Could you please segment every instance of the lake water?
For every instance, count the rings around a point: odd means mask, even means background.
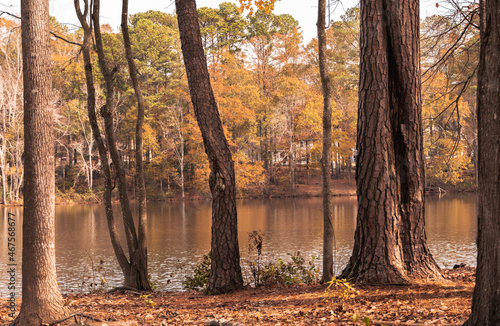
[[[149,270],[153,283],[161,290],[182,290],[181,282],[185,276],[210,248],[211,207],[210,202],[188,201],[186,202],[148,203],[148,229]],[[120,271],[115,261],[109,238],[103,205],[56,206],[56,252],[59,284],[63,293],[86,290],[91,276],[100,282],[102,273],[110,286],[120,285]],[[239,236],[243,267],[248,264],[248,233],[258,229],[264,233],[263,252],[265,259],[287,258],[287,253],[299,252],[309,260],[312,255],[321,256],[322,248],[322,203],[320,198],[305,199],[238,200]],[[476,246],[475,242],[477,230],[476,211],[476,199],[474,195],[447,195],[442,197],[427,197],[426,202],[426,225],[428,244],[434,257],[441,266],[449,268],[458,263],[474,266],[476,262]],[[352,249],[357,207],[355,197],[334,197],[333,202],[333,214],[335,234],[335,269],[338,274],[347,262]],[[20,286],[22,208],[2,208],[0,219],[0,266],[2,271],[8,271],[7,214],[16,214],[16,246],[15,259],[18,264],[16,278]],[[0,297],[7,297],[7,273],[0,274]],[[92,273],[92,263],[95,270],[102,266],[102,272]],[[20,288],[15,292],[21,296]]]

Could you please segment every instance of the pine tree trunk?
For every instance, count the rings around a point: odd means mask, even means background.
[[[37,325],[58,320],[68,313],[59,290],[56,275],[55,236],[55,223],[54,219],[55,191],[54,156],[54,147],[53,108],[51,102],[51,93],[52,85],[49,40],[49,5],[47,0],[27,0],[21,2],[24,93],[24,165],[25,172],[24,199],[22,284],[22,305],[17,321],[18,325]]]
[[[176,8],[182,48],[193,107],[202,135],[211,170],[209,181],[212,197],[212,228],[211,251],[211,269],[207,291],[212,294],[223,293],[243,288],[243,283],[240,264],[239,249],[237,233],[237,219],[234,164],[228,143],[225,137],[212,88],[201,38],[195,0],[176,0]]]
[[[360,73],[356,179],[358,199],[358,211],[353,254],[341,277],[374,284],[401,284],[417,278],[440,278],[441,274],[427,246],[424,225],[424,169],[421,114],[419,46],[419,0],[363,0],[361,4],[361,60]]]
[[[323,212],[323,269],[322,282],[329,282],[333,277],[333,229],[331,209],[331,182],[330,171],[331,161],[332,117],[332,89],[330,79],[328,74],[326,58],[326,36],[325,23],[326,0],[318,0],[318,20],[317,24],[319,64],[324,102],[323,113],[323,145],[321,162],[322,184]]]
[[[479,183],[478,204],[478,235],[477,239],[478,251],[476,277],[476,284],[473,295],[471,316],[465,325],[500,325],[500,200],[500,60],[500,0],[483,0],[480,4],[481,26],[481,45],[478,75],[478,164],[478,179]]]

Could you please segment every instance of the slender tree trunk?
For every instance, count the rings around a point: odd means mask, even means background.
[[[479,182],[478,205],[478,235],[477,239],[478,251],[476,277],[476,283],[473,296],[471,315],[466,325],[500,325],[500,200],[500,60],[500,0],[481,0],[480,7],[481,26],[480,30],[481,44],[478,77],[478,144]]]
[[[228,292],[234,290],[241,289],[243,285],[240,263],[238,239],[237,234],[237,220],[234,164],[228,143],[225,137],[212,88],[201,38],[195,0],[176,0],[176,8],[180,33],[181,43],[193,107],[202,135],[211,170],[209,181],[212,197],[212,228],[211,251],[211,269],[207,291],[213,294]]]
[[[329,282],[333,277],[333,229],[331,209],[331,175],[330,171],[331,161],[332,117],[332,89],[330,80],[327,69],[326,56],[326,32],[325,28],[326,20],[325,16],[326,6],[326,0],[318,0],[318,19],[317,23],[318,41],[319,65],[324,102],[323,113],[323,143],[321,163],[322,181],[323,215],[324,226],[323,239],[323,271],[322,282]]]
[[[2,111],[2,128],[1,130],[2,134],[1,138],[0,157],[0,164],[2,184],[2,204],[7,204],[7,190],[6,167],[7,167],[6,160],[6,152],[7,144],[6,140],[7,122],[7,106],[5,106]],[[6,92],[5,91],[2,86],[2,93]]]
[[[5,159],[6,158],[2,158],[1,167],[2,188],[2,204],[5,205],[8,203],[7,200],[7,194],[8,190],[6,176],[5,172],[6,164],[4,163]]]
[[[92,156],[93,142],[93,133],[91,128],[89,139],[88,151],[89,161],[89,189],[92,193],[93,185],[93,160]]]
[[[2,204],[7,204],[7,193],[8,191],[6,174],[5,172],[7,167],[5,155],[5,146],[6,146],[4,138],[3,137],[2,143],[3,141],[2,147],[0,153],[0,164],[2,183]]]
[[[116,144],[115,127],[111,110],[116,105],[114,95],[114,86],[113,79],[115,71],[109,69],[105,57],[101,32],[100,29],[100,0],[94,0],[93,13],[92,17],[93,19],[96,49],[98,54],[99,63],[106,86],[106,100],[105,104],[101,109],[101,113],[104,119],[105,130],[108,148],[116,175],[117,184],[120,203],[127,241],[127,245],[129,253],[130,267],[124,274],[125,280],[123,285],[143,290],[150,290],[150,285],[148,280],[146,267],[139,262],[136,262],[136,257],[140,257],[138,236],[131,210],[122,158]]]
[[[10,181],[9,194],[9,198],[11,198],[11,200],[15,201],[14,193],[13,188],[14,188],[14,184],[15,176],[13,175],[11,175]],[[13,160],[13,156],[11,155],[10,154],[11,158],[11,163]],[[16,173],[17,175],[17,172]]]
[[[358,211],[353,254],[341,277],[368,283],[397,284],[406,283],[419,278],[440,278],[441,274],[427,246],[424,225],[424,169],[421,114],[419,44],[419,0],[362,0],[361,5],[361,54],[357,148],[358,154],[356,173],[358,200]]]
[[[136,283],[140,285],[142,289],[152,290],[147,277],[148,266],[147,261],[147,239],[146,235],[147,221],[147,210],[146,191],[144,174],[143,151],[143,129],[145,113],[145,104],[141,90],[139,85],[136,66],[133,57],[128,27],[128,0],[123,0],[122,7],[121,27],[129,70],[129,74],[131,78],[137,101],[138,107],[136,126],[136,143],[135,147],[136,167],[136,171],[135,178],[137,189],[139,208],[138,241],[138,245],[135,250],[133,260],[131,257],[131,268],[137,279]]]
[[[37,325],[54,321],[63,317],[68,313],[59,290],[56,275],[55,236],[54,206],[55,202],[54,148],[53,111],[51,104],[51,69],[49,39],[49,5],[47,0],[27,0],[21,2],[24,91],[24,167],[26,175],[24,190],[22,286],[22,305],[17,321],[18,325]]]
[[[115,91],[113,81],[115,70],[108,67],[105,57],[101,32],[100,27],[100,0],[93,0],[93,11],[92,15],[94,27],[95,41],[99,64],[105,83],[105,90],[106,98],[104,106],[99,110],[104,120],[104,127],[106,135],[107,146],[113,166],[113,170],[117,181],[120,204],[122,211],[123,219],[129,252],[129,257],[133,257],[133,250],[137,245],[137,234],[131,211],[129,199],[126,187],[127,187],[125,176],[125,172],[123,168],[123,161],[116,144],[115,128],[112,113],[112,108],[116,106],[115,97]],[[130,273],[125,274],[125,281],[127,284],[130,280]]]
[[[84,1],[85,7],[83,13],[80,7],[79,0],[75,0],[74,3],[77,15],[84,30],[84,41],[82,48],[84,58],[86,79],[88,94],[87,102],[88,106],[88,113],[93,135],[97,144],[103,173],[105,177],[104,201],[109,232],[114,251],[125,278],[124,285],[142,290],[151,290],[147,276],[147,272],[137,260],[138,241],[126,190],[123,171],[117,148],[114,142],[114,128],[109,109],[114,104],[113,99],[112,73],[108,69],[103,59],[102,41],[99,28],[96,28],[96,43],[99,52],[101,68],[107,84],[106,103],[102,110],[105,120],[105,126],[110,150],[118,181],[120,199],[129,252],[128,259],[119,241],[112,206],[112,177],[107,150],[100,132],[98,124],[95,105],[96,101],[90,54],[91,36],[92,26],[87,23],[88,15],[94,18],[91,22],[99,27],[99,0],[94,1],[94,6],[89,6],[88,0]]]
[[[290,132],[289,139],[289,172],[291,189],[292,193],[295,193],[295,184],[294,173],[295,175],[294,166],[294,158],[293,137],[293,116],[291,116],[290,119],[290,127],[289,134]]]
[[[309,185],[310,183],[310,171],[309,173],[310,167],[310,160],[308,146],[308,141],[306,141],[306,148],[305,152],[306,160],[306,184]]]
[[[82,46],[82,52],[84,61],[87,90],[87,107],[90,125],[92,129],[92,133],[96,142],[101,162],[101,171],[104,176],[104,192],[103,196],[107,221],[109,231],[112,245],[119,264],[124,274],[128,271],[129,263],[121,245],[118,239],[118,233],[115,222],[112,205],[112,176],[107,151],[98,123],[96,111],[96,98],[91,57],[90,55],[92,26],[87,23],[87,17],[91,16],[90,12],[92,7],[88,5],[88,0],[84,2],[85,8],[82,14],[79,0],[74,0],[75,9],[80,22],[84,31],[84,38]]]
[[[185,196],[184,171],[184,138],[182,137],[181,139],[180,156],[179,162],[180,166],[180,170],[181,186],[181,196],[183,200]]]

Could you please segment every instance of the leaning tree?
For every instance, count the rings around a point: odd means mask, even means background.
[[[441,277],[440,271],[427,246],[424,225],[424,164],[422,136],[420,59],[419,50],[419,0],[361,0],[360,70],[356,177],[357,183],[358,209],[354,248],[350,260],[341,277],[368,283],[390,284],[406,283],[415,278]]]
[[[217,105],[210,81],[205,54],[203,48],[195,0],[175,0],[182,49],[187,75],[191,98],[196,118],[202,134],[205,149],[210,165],[210,171],[209,183],[212,196],[212,227],[211,250],[211,268],[207,292],[214,294],[227,292],[243,288],[237,232],[237,220],[234,164],[227,140],[225,136]]]

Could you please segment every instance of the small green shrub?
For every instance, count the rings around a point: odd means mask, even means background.
[[[260,275],[261,283],[266,286],[277,285],[306,284],[310,284],[318,282],[320,274],[319,269],[314,262],[320,258],[313,256],[309,262],[306,262],[305,258],[298,251],[294,254],[287,253],[291,257],[291,261],[286,262],[279,258],[276,262],[270,262],[264,265]]]
[[[291,257],[291,261],[286,262],[280,258],[276,261],[272,261],[264,262],[262,256],[264,234],[260,231],[253,231],[248,234],[249,245],[248,246],[248,263],[253,283],[255,287],[262,286],[287,285],[302,283],[305,284],[311,284],[319,281],[319,269],[315,263],[320,258],[313,256],[308,263],[298,250],[295,254],[286,254]]]
[[[320,272],[316,264],[319,258],[313,255],[310,261],[306,261],[299,251],[294,254],[287,253],[291,260],[286,262],[280,259],[263,263],[261,258],[263,238],[262,232],[258,231],[249,233],[249,256],[254,255],[255,260],[248,259],[251,276],[253,279],[254,286],[283,286],[295,284],[312,284],[318,282],[320,278]],[[185,290],[206,290],[210,274],[211,262],[209,253],[203,257],[203,259],[194,269],[190,276],[188,274],[182,283]]]
[[[211,253],[207,253],[209,254],[204,255],[202,261],[198,264],[196,266],[193,271],[193,276],[186,276],[185,280],[182,282],[184,289],[189,290],[203,290],[207,287],[210,274],[211,265],[211,261],[210,257]]]

